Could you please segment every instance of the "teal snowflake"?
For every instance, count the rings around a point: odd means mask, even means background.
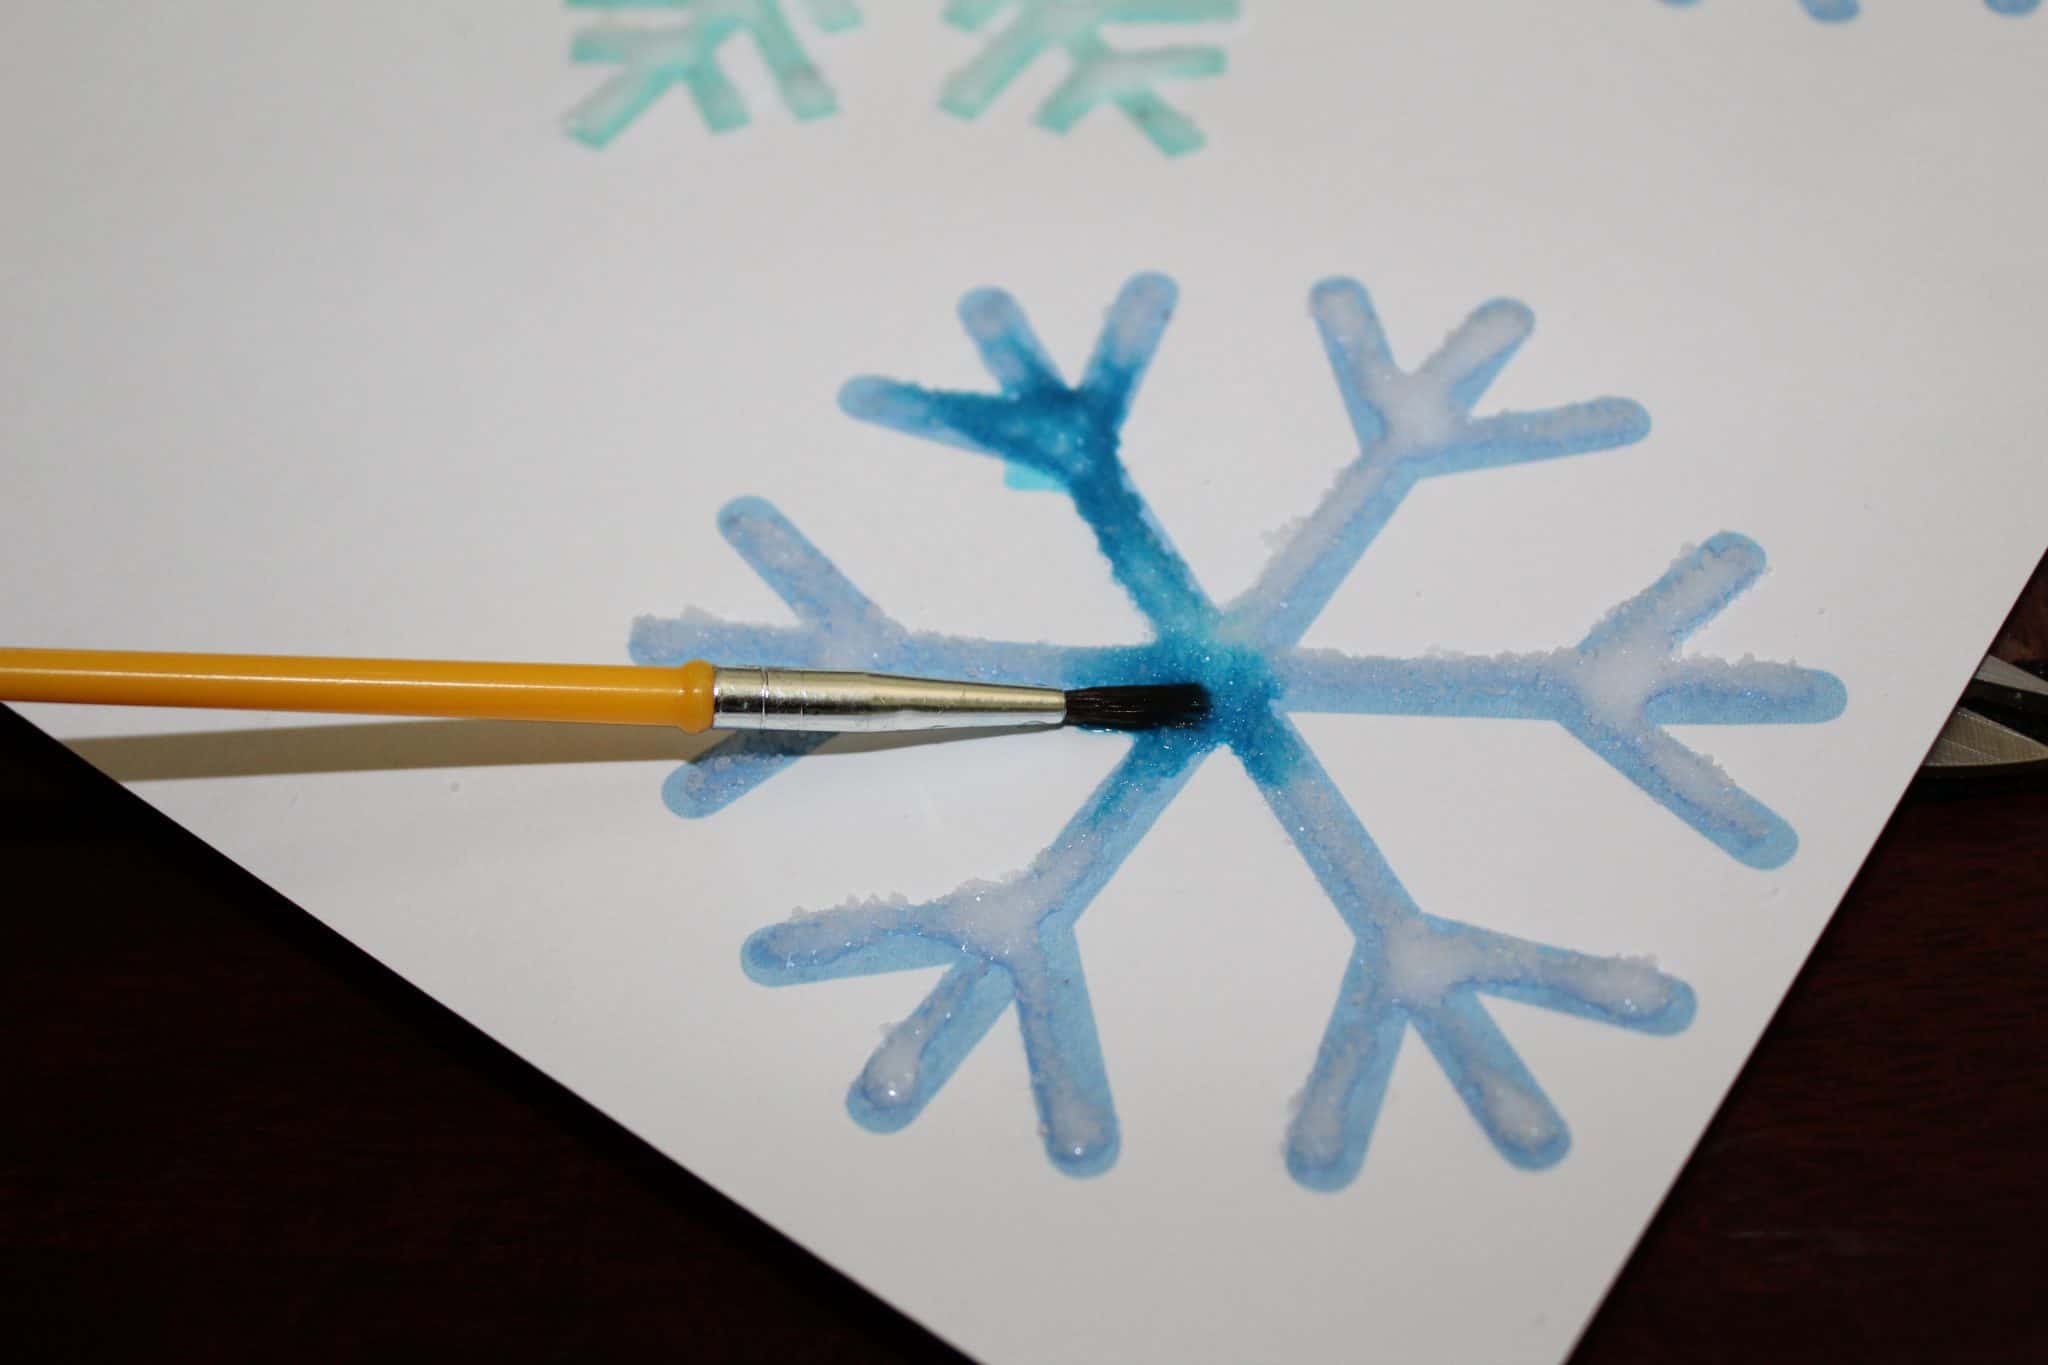
[[[720,49],[733,36],[748,35],[769,70],[783,103],[798,119],[813,119],[837,112],[837,98],[806,52],[778,0],[567,0],[571,7],[606,11],[655,10],[672,14],[672,22],[637,25],[610,22],[583,29],[572,39],[572,60],[615,67],[614,74],[566,115],[564,125],[571,136],[593,147],[604,147],[674,86],[685,87],[711,131],[727,131],[748,123],[746,104],[720,64]],[[857,26],[862,16],[854,0],[800,0],[811,21],[828,32]]]
[[[1036,110],[1035,122],[1052,131],[1064,134],[1092,110],[1107,103],[1119,108],[1159,150],[1172,157],[1199,149],[1205,140],[1195,123],[1157,92],[1160,82],[1218,76],[1227,66],[1224,50],[1211,44],[1185,44],[1138,50],[1114,48],[1101,30],[1106,26],[1149,24],[1195,24],[1235,19],[1241,10],[1237,0],[950,0],[944,18],[961,29],[979,33],[1005,11],[1017,11],[1011,24],[991,39],[978,57],[947,80],[940,97],[941,108],[965,119],[978,118],[1023,73],[1045,55],[1058,51],[1067,58],[1069,74]]]

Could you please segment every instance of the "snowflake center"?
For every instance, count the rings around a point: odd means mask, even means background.
[[[1249,744],[1256,729],[1271,716],[1282,687],[1266,651],[1203,634],[1164,640],[1159,653],[1158,674],[1161,681],[1185,681],[1199,683],[1210,693],[1211,713],[1198,732],[1213,746],[1226,744],[1241,750]]]

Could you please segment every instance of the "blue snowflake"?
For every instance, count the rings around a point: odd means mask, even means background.
[[[1827,22],[1840,22],[1857,18],[1861,11],[1860,0],[1800,0],[1801,4],[1812,18]],[[2040,0],[1984,0],[1985,5],[1994,12],[2007,15],[2024,15],[2033,13],[2039,8]],[[1665,0],[1665,3],[1677,6],[1690,6],[1698,0]]]
[[[608,11],[653,10],[672,12],[675,21],[651,25],[603,24],[581,30],[572,41],[572,60],[618,67],[616,73],[568,114],[563,122],[570,135],[593,147],[605,146],[666,92],[678,83],[688,90],[707,126],[718,132],[742,126],[749,120],[744,102],[719,63],[719,48],[741,32],[751,37],[786,106],[799,119],[812,119],[836,112],[837,98],[803,49],[778,0],[566,0],[570,7]],[[828,32],[852,28],[862,17],[853,0],[801,0],[812,21]]]
[[[1214,604],[1155,519],[1119,457],[1120,430],[1177,298],[1171,280],[1147,274],[1121,291],[1079,384],[1065,382],[1008,294],[981,290],[966,297],[960,314],[1000,392],[954,394],[871,377],[848,383],[840,401],[851,416],[1009,461],[1065,491],[1154,635],[1147,643],[1097,648],[987,641],[909,630],[868,599],[767,502],[743,498],[721,512],[722,533],[796,613],[794,627],[735,625],[698,613],[635,623],[632,657],[652,665],[701,657],[1082,687],[1182,679],[1204,681],[1219,704],[1202,729],[1141,735],[1047,849],[1024,872],[924,901],[860,900],[761,929],[743,947],[744,971],[771,986],[936,966],[944,972],[913,1013],[886,1036],[849,1091],[851,1116],[878,1131],[909,1124],[1007,1009],[1017,1012],[1045,1149],[1058,1168],[1080,1175],[1105,1170],[1118,1155],[1118,1128],[1073,926],[1209,753],[1226,747],[1240,762],[1352,933],[1354,943],[1285,1148],[1292,1176],[1313,1189],[1343,1187],[1360,1169],[1399,1044],[1412,1026],[1501,1154],[1519,1166],[1548,1166],[1567,1150],[1567,1127],[1486,1010],[1482,995],[1509,998],[1652,1034],[1682,1030],[1694,1011],[1690,988],[1642,959],[1589,956],[1422,912],[1289,717],[1302,711],[1552,720],[1730,856],[1761,869],[1785,863],[1798,842],[1790,826],[1665,730],[1670,724],[1818,722],[1841,713],[1847,694],[1834,676],[1788,664],[1681,656],[1680,643],[1758,578],[1764,553],[1741,535],[1716,534],[1570,644],[1546,652],[1493,656],[1374,657],[1305,649],[1298,642],[1418,480],[1624,446],[1647,434],[1649,417],[1635,402],[1610,398],[1530,412],[1474,416],[1481,395],[1534,327],[1531,312],[1510,300],[1483,305],[1417,370],[1396,367],[1365,289],[1343,278],[1318,285],[1311,301],[1360,449],[1335,484],[1237,601]],[[672,776],[663,794],[679,815],[710,815],[819,746],[820,737],[736,734]]]
[[[1225,69],[1226,55],[1215,45],[1184,45],[1137,51],[1118,51],[1102,36],[1103,25],[1150,23],[1201,23],[1233,19],[1239,14],[1238,0],[950,0],[945,19],[964,30],[979,31],[1008,9],[1019,11],[1011,25],[990,41],[979,57],[948,79],[941,93],[940,107],[963,118],[976,119],[1039,57],[1056,49],[1067,56],[1070,73],[1040,106],[1035,116],[1040,126],[1063,134],[1099,104],[1112,103],[1124,112],[1164,154],[1177,155],[1199,149],[1205,139],[1194,123],[1157,93],[1158,83],[1217,75]]]

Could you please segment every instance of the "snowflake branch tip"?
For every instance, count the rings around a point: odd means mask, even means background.
[[[1418,477],[1458,473],[1609,450],[1640,442],[1651,432],[1650,414],[1639,404],[1626,398],[1604,397],[1530,413],[1506,413],[1468,422],[1458,439],[1445,441],[1438,450],[1416,456],[1411,466]]]
[[[1564,1158],[1571,1141],[1565,1121],[1479,1000],[1469,994],[1455,994],[1413,1011],[1411,1022],[1477,1123],[1504,1158],[1523,1169],[1543,1169]]]
[[[1379,1000],[1379,989],[1366,964],[1355,958],[1346,967],[1333,1012],[1288,1129],[1284,1155],[1291,1177],[1309,1189],[1330,1193],[1349,1185],[1362,1166],[1407,1026],[1406,1020]]]
[[[1528,307],[1516,300],[1494,299],[1478,307],[1419,368],[1416,375],[1443,389],[1453,407],[1469,413],[1533,332],[1536,317]]]
[[[1589,654],[1620,654],[1635,650],[1655,650],[1668,653],[1720,612],[1763,574],[1767,561],[1759,544],[1736,533],[1723,532],[1679,556],[1658,580],[1608,613],[1581,642],[1580,651]]]
[[[1467,989],[1634,1031],[1659,1035],[1681,1032],[1693,1018],[1695,1002],[1690,988],[1646,958],[1589,955],[1434,917],[1422,916],[1389,932],[1379,943],[1394,996],[1408,1006],[1425,1006],[1449,993]]]
[[[1097,461],[1095,433],[1074,420],[1071,412],[1059,413],[1070,390],[1051,388],[1024,394],[991,395],[938,391],[876,377],[862,377],[848,382],[840,392],[840,406],[849,416],[920,438],[1025,465],[1065,488]],[[1066,420],[1045,420],[1048,413],[1057,413]]]
[[[1006,394],[1017,396],[1064,387],[1063,379],[1015,299],[1004,290],[976,289],[963,296],[958,312],[963,326],[980,353],[985,368]]]
[[[895,1132],[909,1125],[940,1090],[1015,999],[1010,978],[977,961],[955,963],[909,1017],[890,1028],[848,1091],[847,1107],[854,1120],[872,1132]]]
[[[805,624],[844,635],[859,634],[871,641],[900,634],[900,629],[771,503],[757,497],[744,497],[727,504],[719,513],[719,529],[727,541]],[[744,663],[767,662],[749,658]]]
[[[1667,684],[1644,704],[1643,718],[1657,726],[1680,724],[1811,724],[1829,722],[1844,713],[1848,699],[1846,686],[1834,674],[1791,664],[1746,659],[1739,662],[1687,658],[1669,671]]]
[[[1080,387],[1099,404],[1105,421],[1120,429],[1128,413],[1137,388],[1155,356],[1178,301],[1177,285],[1165,275],[1149,273],[1137,275],[1125,284],[1108,313]]]
[[[1355,279],[1334,277],[1319,282],[1311,291],[1310,308],[1360,447],[1374,446],[1386,431],[1379,412],[1371,398],[1377,377],[1395,368],[1390,347],[1368,291]]]
[[[899,897],[876,897],[851,901],[828,910],[799,913],[750,935],[743,948],[743,966],[750,978],[766,985],[789,985],[955,964],[967,956],[957,944],[918,930],[931,907],[914,905]]]

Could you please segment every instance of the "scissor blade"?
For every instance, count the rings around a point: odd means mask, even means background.
[[[2048,681],[2016,665],[1993,656],[1986,656],[1980,664],[1973,677],[1973,682],[2003,688],[2029,696],[2048,699]]]
[[[1957,709],[1951,716],[1923,761],[1923,768],[1951,770],[1984,770],[1992,768],[2014,768],[2048,762],[2048,746],[2014,729],[1967,709]]]

